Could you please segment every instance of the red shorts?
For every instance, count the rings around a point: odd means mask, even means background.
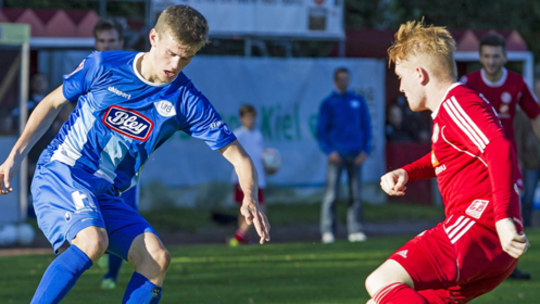
[[[481,225],[466,215],[453,215],[435,227],[417,236],[395,252],[388,258],[394,260],[404,267],[413,280],[415,289],[427,299],[429,303],[465,303],[476,297],[491,291],[510,275],[518,261],[503,251],[496,231]]]
[[[244,193],[243,193],[239,184],[235,184],[234,187],[233,199],[235,203],[240,204],[242,203],[244,197]],[[264,189],[258,188],[258,199],[259,205],[264,205]]]

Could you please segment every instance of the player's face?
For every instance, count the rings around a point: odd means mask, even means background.
[[[155,29],[152,29],[150,36],[150,41],[152,45],[153,61],[153,67],[156,78],[163,83],[169,83],[189,64],[201,47],[200,45],[190,45],[184,44],[175,40],[172,35],[167,32],[160,35]]]
[[[342,71],[344,72],[338,72],[335,77],[334,82],[336,87],[339,92],[345,92],[348,88],[349,87],[350,79],[349,73]]]
[[[421,82],[419,67],[415,67],[412,63],[408,62],[397,61],[395,65],[395,72],[400,81],[400,86],[399,90],[404,94],[407,100],[409,106],[412,111],[422,111],[427,109],[425,105],[425,94]]]
[[[245,113],[241,118],[241,122],[243,126],[250,130],[251,130],[254,128],[255,122],[255,115],[251,113]]]
[[[480,50],[480,61],[482,65],[485,72],[490,76],[494,76],[498,75],[501,71],[506,62],[506,54],[501,46],[493,46],[483,45]]]
[[[96,33],[95,45],[95,49],[98,51],[121,50],[123,47],[123,41],[116,30],[110,29],[112,30],[103,30]]]

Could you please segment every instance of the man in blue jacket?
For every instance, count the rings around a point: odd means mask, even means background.
[[[335,241],[336,221],[335,203],[338,199],[341,171],[345,168],[348,178],[349,194],[349,203],[347,217],[348,241],[353,242],[366,241],[366,236],[363,231],[362,218],[361,185],[361,168],[371,150],[371,124],[369,110],[365,98],[348,89],[350,80],[350,74],[348,69],[342,67],[335,70],[334,75],[334,83],[337,90],[324,100],[319,110],[317,130],[317,137],[320,148],[328,157],[328,166],[326,184],[326,191],[321,208],[320,229],[323,243],[331,243]]]

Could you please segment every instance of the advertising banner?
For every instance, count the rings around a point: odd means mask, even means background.
[[[201,12],[209,22],[211,36],[227,35],[272,36],[295,37],[330,38],[339,39],[344,37],[343,22],[343,0],[152,0],[152,16],[156,16],[169,5],[183,4],[191,6]]]

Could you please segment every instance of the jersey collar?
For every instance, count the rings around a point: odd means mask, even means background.
[[[506,68],[503,67],[502,70],[503,73],[501,77],[498,81],[494,82],[490,81],[485,75],[485,72],[483,68],[481,70],[481,77],[483,81],[487,86],[492,87],[499,87],[504,84],[507,78],[508,73]]]
[[[431,114],[432,119],[434,120],[436,117],[441,106],[447,99],[449,92],[459,85],[463,85],[461,83],[457,82],[455,83],[454,83],[447,89],[442,100],[437,107]]]

